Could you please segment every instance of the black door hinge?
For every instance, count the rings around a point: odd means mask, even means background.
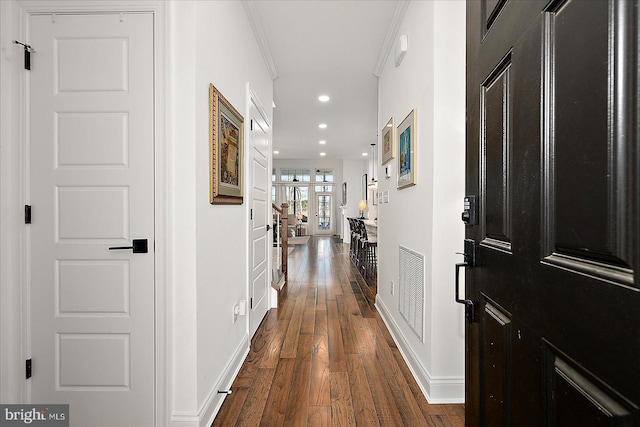
[[[250,309],[253,309],[253,298],[250,298]]]
[[[31,206],[29,205],[25,205],[25,224],[31,224]]]
[[[32,377],[32,359],[27,359],[25,365],[26,380]]]
[[[253,119],[251,119],[250,122],[250,130],[253,131]]]
[[[250,209],[250,220],[253,220],[253,209]]]

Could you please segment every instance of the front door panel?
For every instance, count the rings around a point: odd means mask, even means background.
[[[640,282],[637,273],[640,263],[638,119],[637,115],[638,5],[636,1],[481,1],[467,2],[467,193],[480,196],[479,225],[467,225],[466,237],[477,242],[476,266],[467,270],[467,295],[477,308],[476,323],[467,323],[467,424],[476,426],[640,426],[640,369],[636,368],[640,353]]]

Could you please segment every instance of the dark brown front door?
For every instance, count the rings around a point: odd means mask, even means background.
[[[466,269],[466,295],[474,304],[475,321],[467,323],[467,426],[559,426],[640,426],[640,281],[637,275],[640,267],[640,146],[638,138],[638,1],[593,0],[541,1],[471,0],[467,2],[467,193],[478,197],[478,222],[466,227],[466,237],[476,242],[476,266]]]

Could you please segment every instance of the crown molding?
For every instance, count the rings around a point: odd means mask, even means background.
[[[380,77],[382,73],[385,64],[390,53],[393,48],[395,40],[401,24],[409,5],[410,1],[408,0],[402,0],[398,1],[388,28],[387,33],[380,52],[373,72],[376,77]]]
[[[251,27],[263,57],[266,66],[272,80],[277,79],[278,73],[270,50],[268,41],[265,34],[257,8],[254,1],[243,0],[242,2]]]

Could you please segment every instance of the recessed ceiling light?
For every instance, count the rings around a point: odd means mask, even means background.
[[[327,128],[327,124],[323,123],[322,123],[317,126],[321,129],[325,129]]]
[[[278,154],[281,153],[277,150],[274,150],[273,153],[274,154]]]
[[[363,152],[362,155],[363,156],[368,156],[368,153],[367,152]]]
[[[321,152],[320,155],[320,156],[324,156],[327,154],[325,152]]]
[[[320,139],[319,144],[324,145],[326,144],[326,141],[325,140],[321,140]]]
[[[320,102],[328,102],[330,99],[331,98],[327,95],[320,95],[318,99],[319,99]]]
[[[392,127],[392,125],[390,122],[389,125],[388,123],[386,127]]]

